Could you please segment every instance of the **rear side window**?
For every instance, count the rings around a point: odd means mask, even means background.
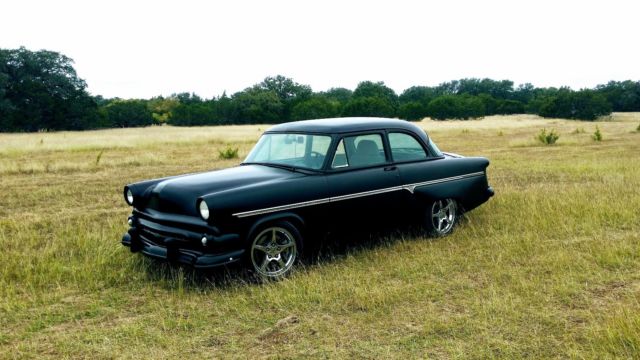
[[[422,160],[427,158],[427,154],[421,144],[413,136],[403,133],[399,133],[395,132],[388,135],[391,152],[394,161],[398,162]]]
[[[384,164],[386,160],[382,138],[381,134],[368,134],[364,135],[353,136],[342,139],[338,145],[332,164],[332,168],[372,166],[373,165]]]

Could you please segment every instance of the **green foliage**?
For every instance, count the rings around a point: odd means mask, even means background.
[[[637,132],[640,132],[640,123],[636,129]]]
[[[461,95],[457,96],[453,95],[445,95],[436,98],[430,102],[427,108],[428,115],[434,119],[438,120],[453,119],[462,119],[466,120],[472,118],[478,118],[484,116],[485,112],[485,106],[480,97],[468,95]]]
[[[596,129],[592,136],[592,139],[597,142],[599,142],[603,140],[603,137],[601,132],[598,126],[596,126]]]
[[[340,103],[335,100],[331,100],[328,98],[320,96],[315,96],[311,98],[300,102],[292,108],[291,116],[291,120],[317,119],[324,118],[330,118],[338,116],[340,113]]]
[[[383,117],[392,117],[396,114],[393,106],[387,99],[378,97],[354,97],[346,104],[342,112],[342,116],[360,116]]]
[[[163,124],[168,122],[172,115],[173,110],[181,104],[180,100],[176,97],[163,98],[162,96],[152,98],[147,102],[147,106],[152,115],[156,124]]]
[[[573,134],[580,134],[585,133],[585,132],[584,128],[580,127],[578,128],[576,128],[573,132]]]
[[[0,49],[0,131],[74,130],[101,127],[96,101],[86,92],[86,83],[78,77],[73,66],[73,60],[56,52],[42,50],[34,52],[23,47],[13,50]]]
[[[612,110],[621,112],[628,111],[640,111],[640,81],[634,81],[629,80],[621,82],[611,81],[605,85],[599,85],[596,87],[596,91],[604,96],[612,106]]]
[[[172,113],[170,124],[178,126],[191,126],[212,125],[216,125],[217,118],[215,112],[214,104],[209,102],[205,103],[199,103],[185,104],[181,103],[175,107]]]
[[[154,119],[144,100],[119,100],[119,99],[109,103],[108,105],[104,106],[101,110],[106,120],[110,127],[133,127],[146,126],[154,124]]]
[[[239,148],[234,148],[228,147],[222,150],[219,150],[219,158],[222,159],[233,159],[238,157]]]
[[[505,115],[516,114],[520,114],[524,113],[525,109],[525,104],[517,100],[502,100],[498,105],[496,112],[498,114]]]
[[[404,103],[400,105],[398,112],[399,117],[406,120],[413,121],[421,120],[426,116],[427,112],[427,106],[421,102],[417,101],[412,101],[410,102]]]
[[[556,143],[560,136],[556,133],[554,129],[548,132],[543,128],[539,133],[536,138],[537,138],[537,140],[546,145],[552,145]]]
[[[528,83],[514,87],[513,81],[469,78],[442,83],[436,86],[411,86],[399,96],[383,82],[362,81],[354,91],[343,88],[332,88],[326,91],[314,93],[310,86],[298,83],[282,75],[270,76],[253,86],[229,96],[225,94],[218,98],[204,99],[193,93],[184,92],[165,98],[161,96],[148,99],[106,99],[100,96],[92,97],[87,93],[85,82],[77,77],[72,60],[61,54],[45,50],[34,52],[20,48],[13,50],[0,49],[0,131],[29,131],[141,126],[166,123],[181,126],[262,123],[277,123],[303,119],[348,116],[398,117],[409,120],[419,120],[429,116],[437,120],[478,118],[488,115],[521,113],[526,112],[546,117],[592,120],[615,111],[640,111],[640,81],[613,81],[590,90],[573,91],[568,88],[537,88]]]
[[[257,87],[253,87],[241,92],[237,93],[232,96],[230,115],[234,122],[242,124],[257,123],[276,123],[285,122],[284,113],[285,107],[278,95],[274,90],[267,90]]]
[[[382,82],[363,81],[359,83],[357,87],[354,91],[352,97],[353,99],[372,98],[379,99],[386,103],[395,111],[398,106],[398,97],[392,89],[388,87]]]
[[[601,116],[610,114],[612,109],[610,104],[603,95],[597,93],[591,90],[585,90],[577,91],[566,90],[558,92],[556,96],[550,96],[544,99],[539,109],[539,115],[546,117],[553,117],[571,119],[590,120],[594,120]]]

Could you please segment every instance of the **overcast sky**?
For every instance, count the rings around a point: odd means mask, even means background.
[[[0,0],[0,48],[26,47],[31,50],[46,49],[60,52],[74,59],[78,75],[87,81],[90,93],[107,97],[148,97],[179,92],[193,92],[208,98],[226,91],[230,94],[261,81],[265,76],[282,74],[319,91],[334,87],[354,88],[362,80],[383,81],[399,93],[412,85],[436,85],[441,82],[467,77],[509,79],[519,83],[530,82],[537,86],[591,87],[609,80],[640,79],[640,6],[638,1],[487,0],[451,1],[303,1],[250,1],[246,0],[208,1],[183,0],[179,1],[68,1]]]

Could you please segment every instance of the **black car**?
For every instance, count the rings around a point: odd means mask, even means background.
[[[275,126],[266,131],[240,166],[222,170],[137,182],[124,187],[125,201],[134,208],[129,221],[130,228],[121,241],[134,252],[191,265],[197,268],[208,268],[243,260],[258,274],[265,278],[278,278],[288,274],[300,256],[305,240],[316,239],[316,235],[344,228],[364,228],[401,218],[419,218],[433,235],[442,236],[451,232],[460,214],[476,207],[488,200],[494,193],[487,180],[486,171],[489,161],[480,157],[466,157],[441,152],[424,131],[416,125],[402,120],[374,118],[340,118],[292,122]]]

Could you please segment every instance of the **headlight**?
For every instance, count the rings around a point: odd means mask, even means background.
[[[128,204],[132,206],[133,205],[134,197],[132,192],[128,187],[125,192],[125,199]]]
[[[201,216],[204,220],[208,220],[209,218],[209,210],[208,206],[204,200],[201,200],[198,207],[199,207],[199,211]]]

